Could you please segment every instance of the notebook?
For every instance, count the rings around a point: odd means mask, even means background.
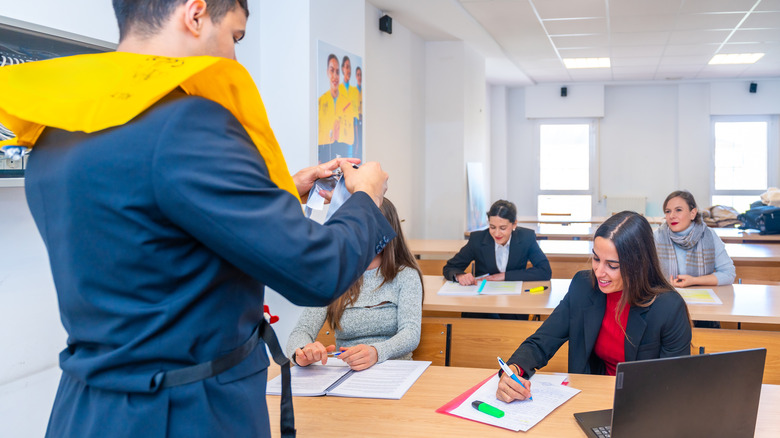
[[[573,414],[588,437],[595,438],[609,435],[600,435],[597,431],[611,428],[611,437],[621,438],[668,437],[753,437],[755,428],[767,349],[757,349],[621,363],[617,365],[613,409]]]
[[[291,367],[291,387],[293,396],[318,396],[325,395],[347,397],[390,399],[400,399],[424,372],[431,363],[430,361],[394,360],[388,360],[361,371],[353,371],[347,366],[323,366],[315,364],[305,367]],[[281,395],[281,374],[268,382],[266,393],[270,395]],[[337,359],[329,358],[328,364],[342,362]]]

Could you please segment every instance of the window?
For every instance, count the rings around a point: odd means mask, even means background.
[[[728,205],[740,212],[747,210],[752,202],[758,200],[761,193],[765,192],[771,181],[777,181],[777,168],[769,163],[777,163],[777,121],[771,117],[745,116],[743,117],[713,117],[713,142],[714,146],[712,182],[712,205]]]
[[[539,122],[538,138],[539,146],[539,186],[537,211],[540,218],[555,219],[589,220],[592,215],[592,194],[594,173],[592,169],[595,146],[595,123],[590,121],[565,121],[548,122]]]

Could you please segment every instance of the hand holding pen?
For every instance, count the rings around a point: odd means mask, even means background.
[[[498,359],[500,364],[504,372],[500,379],[496,393],[496,398],[507,403],[517,400],[533,400],[531,393],[531,382],[518,376],[512,371],[511,366],[507,366],[499,357]]]
[[[330,345],[326,347],[318,341],[306,345],[295,350],[295,363],[299,366],[307,366],[315,362],[320,361],[324,366],[327,362],[327,359],[330,353],[334,352],[336,349],[335,345]]]

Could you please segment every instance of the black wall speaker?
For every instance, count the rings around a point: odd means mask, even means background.
[[[757,91],[757,83],[752,82],[751,84],[750,82],[749,91],[751,93],[756,93]]]
[[[383,15],[379,20],[379,30],[385,32],[389,34],[392,34],[392,19],[393,18],[388,15]]]
[[[560,93],[561,97],[566,97],[567,95],[567,87],[561,87]]]

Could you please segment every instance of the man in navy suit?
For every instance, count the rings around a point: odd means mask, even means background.
[[[394,234],[378,207],[385,191],[387,176],[375,162],[354,169],[348,161],[334,161],[299,172],[292,178],[300,195],[307,194],[314,181],[341,166],[351,196],[324,226],[304,218],[297,196],[280,188],[269,176],[271,166],[237,118],[219,103],[175,90],[125,124],[87,134],[47,127],[33,148],[26,173],[26,192],[30,208],[48,250],[64,327],[68,334],[67,348],[60,354],[62,376],[46,436],[59,437],[257,437],[270,435],[265,393],[269,362],[263,340],[269,332],[263,318],[263,295],[266,284],[297,305],[324,306],[344,292],[361,274]],[[114,0],[121,33],[119,51],[174,57],[206,55],[234,58],[233,44],[243,36],[248,12],[245,0]]]

